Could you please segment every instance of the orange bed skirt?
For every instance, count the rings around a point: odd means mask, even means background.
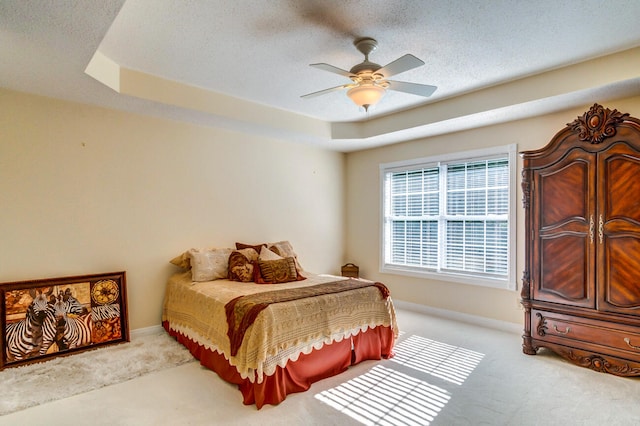
[[[252,382],[248,379],[243,379],[235,367],[230,365],[222,354],[208,349],[184,335],[172,329],[166,320],[163,324],[166,331],[187,348],[201,364],[217,373],[221,378],[230,383],[237,384],[243,396],[243,403],[247,405],[255,404],[259,410],[265,404],[276,405],[283,401],[288,394],[306,391],[315,382],[342,373],[350,366],[365,360],[375,360],[392,357],[394,341],[393,330],[389,327],[380,326],[357,334],[351,338],[325,345],[319,350],[314,350],[308,354],[301,354],[296,362],[290,360],[284,368],[278,366],[273,376],[265,376],[262,383]]]

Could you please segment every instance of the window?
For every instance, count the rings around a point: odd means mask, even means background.
[[[515,288],[514,265],[514,227],[515,217],[512,199],[515,183],[515,145],[381,165],[383,211],[381,271],[413,275],[506,288]]]

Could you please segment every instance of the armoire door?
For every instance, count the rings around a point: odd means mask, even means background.
[[[598,254],[598,284],[598,310],[640,315],[640,154],[626,144],[621,142],[598,154],[598,170],[597,174],[598,188],[598,243],[600,247]]]
[[[532,253],[534,257],[532,275],[532,289],[534,299],[543,301],[595,308],[595,226],[595,177],[595,154],[589,153],[579,148],[574,148],[559,161],[547,167],[533,171]]]

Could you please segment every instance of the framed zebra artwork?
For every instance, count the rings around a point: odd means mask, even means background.
[[[129,341],[129,333],[126,297],[126,272],[114,272],[110,273],[4,283],[0,285],[1,348],[0,370],[6,367],[16,366],[112,344],[120,343]]]

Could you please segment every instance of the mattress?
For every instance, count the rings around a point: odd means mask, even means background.
[[[338,292],[271,304],[262,310],[245,332],[237,352],[231,350],[225,306],[238,297],[279,289],[286,290],[304,287],[315,288],[325,284],[349,279],[331,275],[305,273],[306,280],[277,284],[261,284],[222,280],[195,282],[191,281],[191,271],[173,275],[168,281],[163,308],[163,322],[169,328],[210,351],[224,356],[229,365],[234,367],[242,378],[251,382],[261,383],[266,376],[272,376],[278,367],[283,368],[290,362],[296,362],[301,355],[310,353],[333,343],[351,339],[355,336],[381,326],[391,329],[395,339],[398,334],[395,311],[391,297],[374,285],[360,287]]]

